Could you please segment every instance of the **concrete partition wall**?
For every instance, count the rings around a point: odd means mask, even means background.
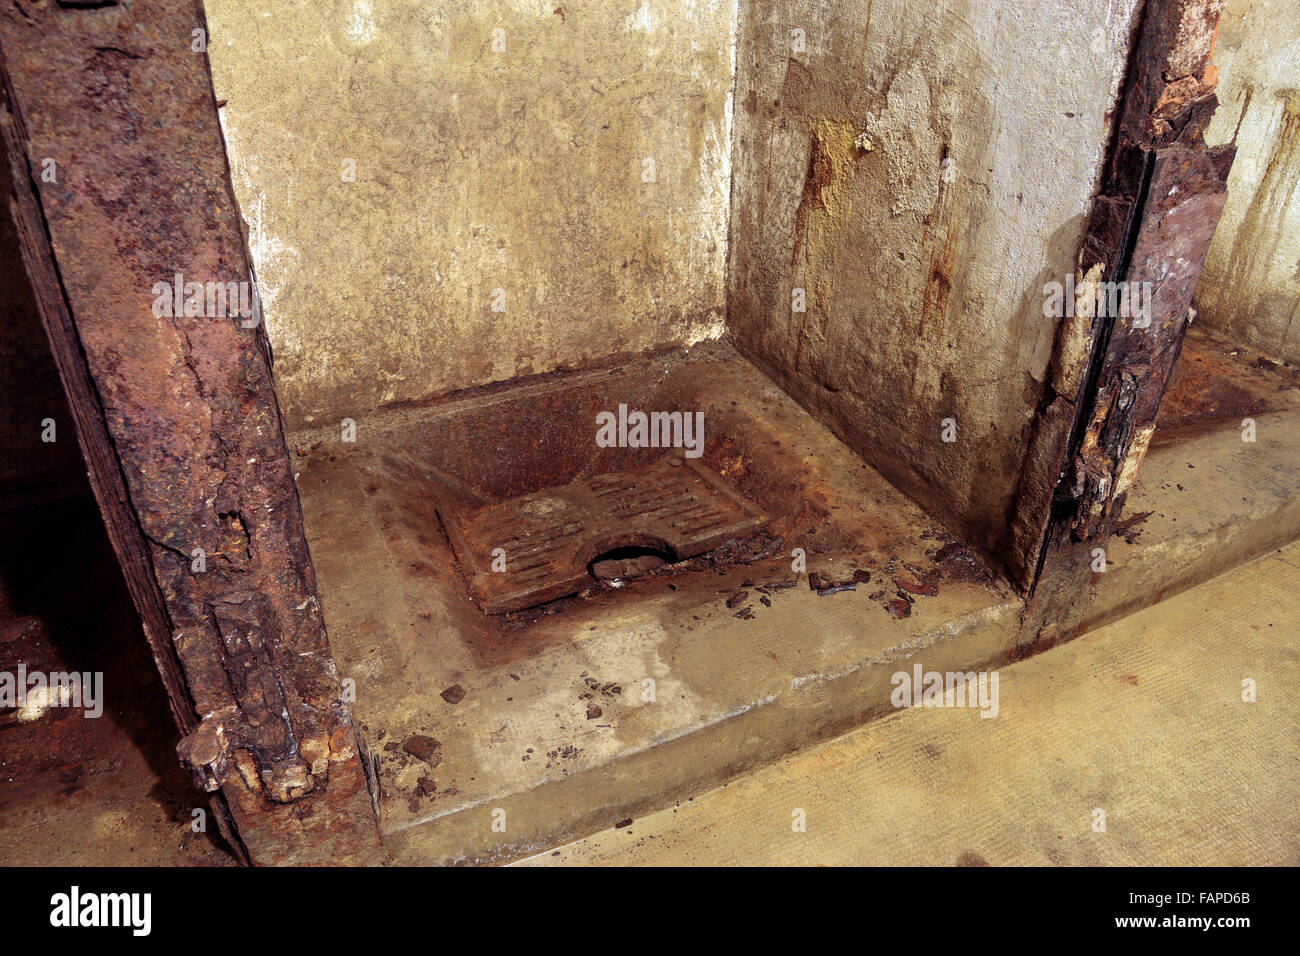
[[[739,21],[728,326],[741,348],[894,483],[995,554],[1004,545],[1031,424],[1038,409],[1057,328],[1043,313],[1044,285],[1073,270],[1134,28],[1136,0],[1034,0],[995,4],[977,0],[850,0],[836,5],[804,0],[741,0]]]
[[[1221,105],[1205,137],[1213,145],[1234,141],[1239,149],[1228,182],[1228,198],[1197,293],[1198,320],[1214,334],[1251,346],[1294,363],[1300,363],[1300,162],[1300,0],[1228,0],[1221,22],[1215,51]]]
[[[393,403],[416,401],[467,387],[721,335],[724,323],[735,0],[459,0],[451,3],[381,0],[207,0],[211,60],[236,190],[249,231],[285,414],[291,428],[329,424]]]
[[[312,427],[477,385],[721,335],[725,327],[745,353],[904,491],[995,554],[1004,545],[1031,424],[1042,402],[1057,321],[1043,317],[1044,285],[1072,271],[1133,30],[1137,0],[940,0],[919,5],[911,0],[607,0],[417,3],[406,0],[208,0],[211,61],[237,194],[248,226],[288,425]]]

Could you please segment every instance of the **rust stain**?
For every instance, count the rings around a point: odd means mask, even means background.
[[[1242,103],[1240,114],[1232,136],[1232,142],[1236,143],[1243,123],[1249,109],[1254,93],[1254,88],[1252,84],[1246,82],[1242,84],[1240,96]]]
[[[834,265],[838,249],[837,229],[852,213],[852,198],[848,186],[854,161],[854,127],[846,121],[824,117],[813,122],[807,172],[795,221],[792,266],[792,274],[797,276],[800,254],[804,261],[804,286],[807,298],[806,310],[800,314],[796,340],[795,369],[803,369],[806,364],[804,356],[810,335],[821,338],[820,321],[815,332],[809,326],[829,309],[833,290]]]
[[[1250,361],[1247,353],[1235,356],[1227,346],[1188,334],[1159,413],[1153,444],[1157,446],[1180,441],[1220,428],[1226,422],[1238,422],[1245,417],[1254,417],[1280,408],[1277,398],[1279,391],[1300,388],[1300,372],[1287,366],[1270,362]]]
[[[1282,238],[1286,233],[1286,218],[1294,200],[1297,186],[1300,182],[1300,90],[1280,90],[1277,95],[1281,103],[1281,114],[1266,166],[1235,235],[1227,267],[1226,287],[1232,290],[1236,318],[1232,324],[1234,330],[1249,325],[1258,308]]]
[[[870,33],[870,26],[873,0],[867,0],[867,4],[865,18],[859,61],[859,71],[865,74],[867,69],[867,45]]]

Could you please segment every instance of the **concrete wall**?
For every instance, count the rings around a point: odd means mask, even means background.
[[[1221,22],[1214,60],[1218,68],[1220,108],[1206,135],[1212,145],[1236,140],[1238,151],[1229,180],[1227,204],[1215,236],[1196,297],[1197,319],[1214,332],[1294,362],[1300,362],[1300,200],[1300,28],[1300,0],[1229,0]]]
[[[263,293],[280,391],[291,427],[314,425],[483,383],[722,334],[724,316],[741,348],[900,487],[995,551],[1002,543],[1056,330],[1042,315],[1043,285],[1072,269],[1133,27],[1135,0],[943,0],[919,6],[909,0],[716,0],[611,0],[422,4],[400,0],[209,0],[212,64],[232,165]],[[794,287],[807,289],[807,312],[790,310]],[[956,420],[957,441],[940,441],[946,418]],[[655,183],[642,182],[644,159],[655,159]],[[495,289],[504,289],[506,312],[492,312]],[[341,176],[346,159],[356,160],[356,183]],[[504,30],[505,50],[492,50],[496,29]]]
[[[290,428],[358,416],[369,409],[618,354],[719,336],[723,327],[729,179],[734,0],[466,0],[450,4],[405,0],[207,0],[212,69],[227,138],[235,188],[248,226],[282,398]],[[505,313],[492,311],[495,289],[504,289]],[[655,182],[642,181],[646,158],[654,159]],[[355,182],[344,182],[344,160],[355,160]]]
[[[997,551],[1003,540],[1056,329],[1042,314],[1043,285],[1071,271],[1108,135],[1108,124],[1132,37],[1135,0],[1035,0],[1024,2],[869,0],[828,4],[814,0],[746,0],[741,6],[737,75],[729,325],[739,345],[898,486],[963,528],[975,542]],[[807,312],[792,311],[792,288],[806,289]],[[956,442],[940,441],[945,418],[956,419]],[[807,49],[795,50],[800,29]]]

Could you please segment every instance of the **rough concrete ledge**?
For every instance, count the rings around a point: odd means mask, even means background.
[[[442,728],[450,740],[489,740],[474,753],[449,751],[445,761],[479,760],[473,790],[443,811],[405,820],[386,814],[384,840],[395,861],[403,864],[500,862],[536,852],[703,791],[727,779],[891,711],[891,675],[920,663],[925,670],[966,671],[1003,659],[1013,645],[1021,602],[1012,595],[965,583],[923,606],[905,621],[890,620],[858,593],[821,598],[807,590],[771,609],[763,622],[717,621],[675,633],[657,632],[649,616],[486,674],[470,684],[454,723]],[[624,689],[617,702],[600,696],[607,720],[571,729],[570,757],[561,749],[522,756],[535,730],[555,726],[582,674],[593,674]],[[645,674],[657,675],[657,703],[644,704],[637,693]],[[501,725],[511,706],[509,723],[495,734],[483,729]]]
[[[1108,572],[1097,576],[1090,604],[1082,620],[1081,632],[1092,630],[1215,577],[1300,537],[1300,471],[1296,466],[1296,450],[1300,445],[1300,413],[1294,410],[1255,416],[1256,442],[1243,442],[1240,421],[1230,421],[1204,435],[1152,448],[1124,509],[1129,518],[1150,512],[1149,516],[1130,527],[1130,541],[1118,534],[1107,545]]]
[[[1293,545],[1093,634],[1001,670],[999,718],[987,720],[962,709],[914,707],[741,777],[686,804],[636,818],[634,823],[529,858],[524,865],[709,866],[1293,866],[1300,862],[1300,778],[1286,770],[1300,763],[1300,717],[1292,693],[1300,678],[1300,545]],[[1243,677],[1256,681],[1255,699],[1243,700]],[[1106,830],[1094,830],[1097,807],[1106,813]],[[801,809],[804,827],[792,828],[792,809]]]

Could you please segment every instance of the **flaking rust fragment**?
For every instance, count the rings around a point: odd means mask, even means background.
[[[1136,479],[1139,470],[1149,446],[1155,430],[1154,423],[1141,428],[1131,443],[1119,472],[1115,487],[1115,496],[1119,497],[1125,495]]]

